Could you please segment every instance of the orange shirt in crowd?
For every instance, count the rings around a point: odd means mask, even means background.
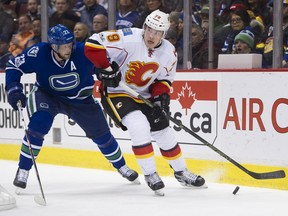
[[[25,45],[29,39],[33,38],[34,34],[32,30],[24,33],[20,32],[12,36],[12,38],[9,44],[9,51],[13,54],[11,55],[15,56],[19,54],[23,51]]]

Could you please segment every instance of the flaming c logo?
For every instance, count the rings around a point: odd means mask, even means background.
[[[139,87],[144,86],[148,83],[151,79],[152,74],[156,72],[159,67],[159,66],[157,63],[153,62],[148,62],[148,63],[137,61],[133,61],[135,62],[130,62],[128,66],[128,69],[125,76],[126,82],[129,84],[135,85]]]

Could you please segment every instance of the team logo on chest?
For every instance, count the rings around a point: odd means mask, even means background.
[[[133,84],[139,87],[147,85],[147,83],[151,80],[154,73],[156,73],[160,65],[155,62],[150,62],[146,63],[144,62],[136,61],[134,62],[130,62],[128,66],[128,69],[125,75],[126,82],[129,84]]]
[[[49,81],[51,88],[57,91],[66,91],[74,88],[78,86],[79,84],[79,74],[72,72],[70,73],[58,75],[54,75],[49,77]]]

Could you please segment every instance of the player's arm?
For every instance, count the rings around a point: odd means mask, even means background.
[[[98,42],[99,38],[97,34],[94,34],[86,41],[84,51],[86,57],[98,68],[99,68],[97,76],[100,81],[102,81],[103,85],[109,87],[116,87],[118,86],[121,79],[121,73],[120,73],[118,64],[115,62],[109,63],[105,46],[101,44]]]
[[[86,42],[85,44],[84,51],[85,55],[97,68],[101,68],[105,69],[109,67],[110,65],[107,56],[106,48],[101,44],[97,41],[99,40],[97,36],[96,35],[92,35]]]
[[[162,68],[160,73],[156,80],[150,85],[149,90],[149,91],[151,95],[151,100],[154,104],[154,107],[152,113],[155,117],[159,117],[162,113],[169,114],[170,96],[170,90],[172,86],[172,83],[176,74],[177,57],[176,55],[172,56],[170,54],[170,59],[165,63],[166,67]]]
[[[160,73],[153,83],[150,85],[149,90],[150,93],[152,98],[153,98],[165,93],[165,94],[169,94],[170,92],[171,87],[175,77],[176,73],[177,58],[173,57],[175,56],[170,56],[170,60],[169,58],[165,63],[165,67],[161,68],[160,71],[161,69]]]
[[[34,64],[30,61],[28,55],[27,57],[27,52],[24,52],[15,57],[8,61],[8,62],[5,69],[5,89],[7,93],[8,97],[8,102],[12,107],[14,110],[18,110],[17,103],[20,100],[22,104],[22,108],[26,106],[26,97],[23,92],[23,86],[21,82],[21,78],[25,70],[25,74],[28,71],[33,71],[33,68],[32,68]]]
[[[170,107],[169,109],[170,101],[170,95],[171,82],[168,80],[155,80],[155,82],[149,87],[149,91],[151,94],[151,101],[153,102],[154,106],[153,110],[152,111],[152,115],[156,117],[157,118],[159,118],[162,113],[169,114]]]
[[[18,107],[17,106],[18,101],[21,101],[22,106],[25,107],[26,105],[26,97],[23,93],[23,86],[20,81],[23,73],[22,72],[17,66],[15,63],[15,59],[11,59],[7,64],[5,72],[6,73],[5,88],[6,92],[7,90],[8,102],[14,110],[17,110]]]

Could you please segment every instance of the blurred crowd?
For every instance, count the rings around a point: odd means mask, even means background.
[[[262,54],[262,68],[272,68],[273,46],[273,0],[215,0],[214,16],[214,41],[213,68],[217,69],[218,57],[219,54],[233,54],[256,53]],[[41,41],[41,31],[40,0],[0,0],[0,70],[4,68],[8,59],[19,54],[25,49]],[[74,32],[77,41],[84,42],[91,34],[100,32],[108,29],[108,24],[109,16],[107,12],[108,0],[48,0],[48,11],[49,27],[53,26],[60,23],[66,26]],[[171,27],[167,32],[165,38],[173,44],[178,54],[178,68],[181,69],[183,64],[183,0],[116,0],[117,4],[116,10],[116,20],[115,25],[116,29],[135,27],[141,28],[145,19],[148,14],[157,9],[170,14]],[[203,69],[208,69],[208,54],[209,0],[191,0],[192,4],[191,23],[191,38],[192,56],[191,58],[192,68]],[[288,57],[288,0],[279,0],[283,2],[283,11],[278,12],[283,14],[283,67],[287,67]]]

